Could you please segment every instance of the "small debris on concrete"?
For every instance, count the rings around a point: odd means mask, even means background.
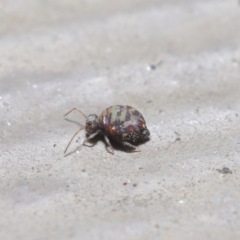
[[[232,174],[232,169],[231,171],[228,167],[224,167],[221,169],[216,169],[219,173],[226,174]]]

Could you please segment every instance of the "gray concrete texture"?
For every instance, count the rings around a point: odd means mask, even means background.
[[[238,1],[224,0],[131,0],[112,1],[108,0],[55,0],[46,1],[36,0],[0,1],[0,149],[0,239],[36,240],[55,239],[87,239],[95,240],[116,239],[120,240],[179,239],[240,239],[240,34],[240,6]],[[139,146],[141,152],[129,152],[115,145],[115,155],[108,153],[104,142],[100,137],[94,147],[79,147],[85,136],[83,131],[69,147],[69,155],[65,158],[63,152],[73,133],[84,123],[84,118],[77,112],[68,117],[71,121],[65,121],[63,115],[73,107],[77,107],[87,114],[92,113],[100,114],[105,108],[115,104],[135,106],[145,116],[151,135],[151,140]]]

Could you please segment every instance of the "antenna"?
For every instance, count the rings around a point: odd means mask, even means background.
[[[81,113],[85,118],[86,119],[87,118],[85,114],[83,112],[76,108],[74,108],[68,112],[64,115],[65,117],[73,111],[75,110]]]
[[[81,127],[73,136],[69,142],[64,152],[65,154],[67,150],[75,136],[83,129],[86,127]],[[71,109],[71,111],[72,111],[72,110]]]
[[[70,145],[74,138],[81,130],[85,128],[86,127],[82,127],[79,129],[78,130],[73,136],[69,142],[64,152],[65,153]],[[72,109],[64,115],[65,117],[73,111],[75,110],[81,113],[85,118],[86,119],[87,118],[85,114],[83,112],[76,108],[74,108]]]

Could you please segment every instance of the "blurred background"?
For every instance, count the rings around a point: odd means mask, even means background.
[[[0,239],[114,239],[240,239],[240,196],[239,192],[240,120],[240,6],[238,1],[210,0],[133,0],[129,1],[97,0],[34,0],[1,0],[0,5],[0,174]],[[70,155],[64,157],[63,152],[70,138],[84,121],[81,115],[74,113],[69,117],[73,122],[64,120],[64,114],[75,106],[87,114],[93,113],[100,114],[106,108],[115,104],[135,106],[144,116],[151,134],[151,140],[139,146],[141,152],[132,153],[116,148],[114,156],[107,152],[104,142],[100,137],[93,148],[79,147],[85,136],[83,131],[70,147]]]

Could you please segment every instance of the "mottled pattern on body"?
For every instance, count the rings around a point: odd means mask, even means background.
[[[83,142],[83,146],[87,142],[95,137],[99,134],[102,134],[107,145],[110,153],[114,154],[113,148],[109,140],[109,138],[116,140],[121,143],[125,146],[130,147],[136,150],[138,148],[132,143],[136,143],[141,141],[145,141],[149,139],[150,133],[146,126],[146,122],[141,113],[134,108],[129,106],[114,105],[104,110],[99,117],[95,114],[91,114],[87,116],[80,110],[76,108],[74,108],[65,114],[65,116],[76,110],[84,116],[86,121],[85,126],[80,127],[73,136],[69,142],[64,152],[65,153],[73,140],[78,133],[85,128],[87,137]]]
[[[148,139],[150,134],[149,130],[147,129],[145,120],[140,112],[134,108],[130,106],[124,106],[116,105],[110,107],[103,111],[99,118],[100,124],[102,129],[106,134],[112,138],[120,141],[133,142],[143,141]]]

